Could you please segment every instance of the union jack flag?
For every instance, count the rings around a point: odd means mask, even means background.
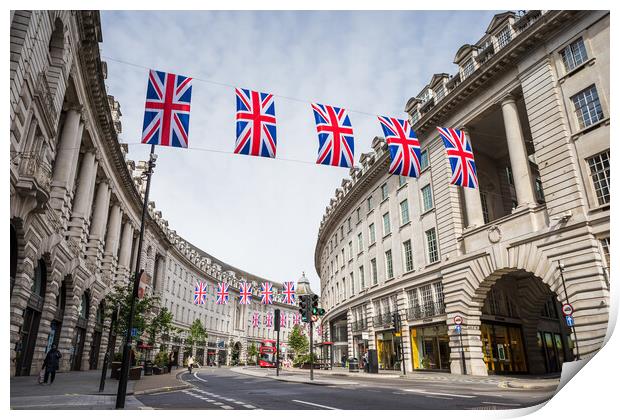
[[[294,282],[284,282],[284,288],[282,292],[284,296],[284,303],[291,304],[295,304],[295,289]]]
[[[147,90],[142,138],[142,144],[153,144],[161,146],[167,146],[188,148],[188,141],[191,95],[192,91],[191,78],[179,75],[154,70],[150,70]]]
[[[239,288],[240,297],[239,298],[239,303],[242,304],[246,304],[246,305],[251,303],[252,295],[252,287],[250,283],[245,282],[241,282]]]
[[[378,118],[382,127],[389,148],[391,159],[391,163],[389,169],[390,173],[403,176],[414,177],[418,177],[421,171],[421,167],[420,163],[421,159],[420,143],[416,137],[414,132],[408,121],[389,117],[379,116]]]
[[[267,315],[266,313],[266,318],[265,323],[267,327],[272,327],[273,323],[273,315],[272,313],[268,313]]]
[[[344,109],[327,105],[313,103],[312,107],[314,114],[319,142],[317,164],[345,167],[352,167],[354,160],[354,139],[352,126],[348,115]]]
[[[195,286],[194,297],[194,304],[201,304],[199,305],[205,304],[206,300],[207,292],[207,284],[203,283],[204,282],[200,282]]]
[[[301,315],[300,313],[296,313],[294,314],[293,315],[293,325],[299,325],[301,322]]]
[[[287,325],[287,314],[285,313],[281,313],[280,320],[280,326],[282,327],[286,327]]]
[[[227,283],[221,282],[222,283],[218,283],[218,288],[216,293],[217,295],[216,303],[219,304],[228,304],[229,298],[229,293],[228,289],[229,287]]]
[[[237,102],[236,127],[237,138],[234,153],[256,156],[275,158],[276,154],[276,124],[274,98],[272,94],[263,93],[246,89],[235,88]]]
[[[273,287],[271,283],[269,282],[263,282],[261,285],[260,293],[261,297],[261,303],[264,304],[273,304]]]
[[[478,188],[478,182],[473,152],[472,148],[463,131],[451,128],[447,128],[437,127],[442,138],[451,167],[452,175],[451,184],[472,188]]]
[[[254,312],[252,318],[252,326],[254,327],[258,327],[260,324],[260,315],[258,312]]]

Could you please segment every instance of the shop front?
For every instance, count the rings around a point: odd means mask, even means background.
[[[503,374],[516,373],[527,373],[527,367],[522,330],[520,325],[483,321],[481,324],[481,334],[483,357],[489,373]]]
[[[442,324],[428,325],[410,328],[410,334],[413,365],[413,369],[428,370],[435,370],[450,371],[450,352],[448,330],[446,323],[440,323]]]
[[[400,343],[401,337],[391,331],[376,332],[376,338],[377,360],[379,369],[388,370],[400,370],[400,362],[402,358],[400,354],[401,347]]]
[[[353,357],[356,358],[361,362],[368,349],[368,333],[362,333],[364,334],[354,335],[353,338]]]

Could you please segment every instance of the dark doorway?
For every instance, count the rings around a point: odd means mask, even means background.
[[[10,230],[10,295],[12,296],[16,275],[17,270],[18,252],[18,245],[17,234],[15,229],[11,223]]]
[[[99,305],[96,312],[95,320],[95,324],[91,346],[89,354],[89,369],[93,370],[97,368],[99,357],[101,342],[105,309],[105,303],[103,300]]]

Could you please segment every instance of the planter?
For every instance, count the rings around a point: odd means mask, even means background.
[[[120,372],[122,364],[122,362],[112,362],[111,365],[111,369],[110,378],[113,379],[120,379]]]
[[[162,368],[161,368],[157,366],[153,366],[152,371],[154,375],[160,375],[164,373]]]
[[[138,366],[136,367],[131,367],[129,370],[129,375],[128,379],[131,380],[140,380],[141,378],[142,371],[142,367]]]

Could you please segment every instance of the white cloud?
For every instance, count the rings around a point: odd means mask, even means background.
[[[477,42],[492,17],[493,12],[102,12],[103,32],[102,55],[154,68],[307,100],[347,107],[353,110],[404,117],[404,104],[425,85],[436,72],[454,73],[453,56],[461,44]],[[167,148],[158,151],[159,158],[152,185],[151,198],[180,235],[214,256],[247,271],[279,281],[296,280],[304,270],[315,291],[319,291],[318,277],[314,268],[314,250],[319,224],[325,208],[342,178],[348,176],[347,169],[227,154]],[[232,88],[194,81],[190,126],[190,147],[232,151],[235,140],[235,102]],[[317,137],[309,104],[276,97],[278,157],[312,162],[316,159]],[[109,61],[108,91],[120,101],[123,115],[123,141],[139,143],[146,86],[146,70]],[[368,151],[373,137],[382,133],[375,117],[351,111],[355,135],[356,160],[362,152]],[[130,146],[130,159],[144,159],[149,151],[145,145]]]

